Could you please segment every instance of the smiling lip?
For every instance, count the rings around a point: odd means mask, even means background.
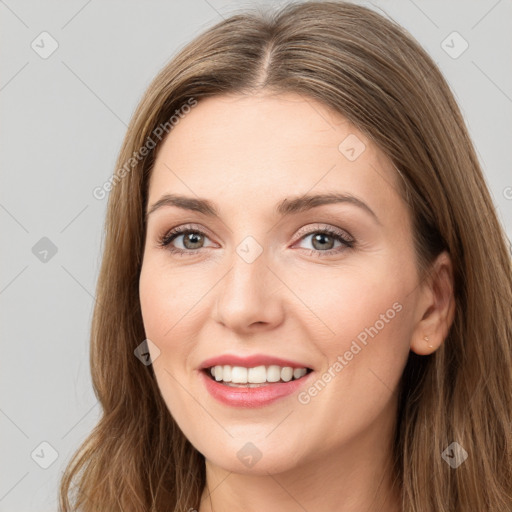
[[[226,385],[211,378],[208,374],[209,368],[222,365],[239,366],[249,368],[274,365],[282,367],[302,368],[311,369],[308,365],[295,361],[259,354],[243,357],[230,354],[226,354],[204,360],[199,368],[199,375],[211,396],[225,405],[248,408],[261,407],[269,404],[283,397],[290,395],[311,380],[312,371],[300,378],[286,382],[268,383],[255,387],[243,386],[235,387]]]
[[[236,407],[253,408],[265,406],[279,399],[290,395],[311,381],[312,375],[316,372],[311,372],[296,380],[292,380],[288,382],[269,383],[256,387],[231,387],[216,381],[209,377],[206,368],[198,372],[208,392],[218,401],[226,405]]]

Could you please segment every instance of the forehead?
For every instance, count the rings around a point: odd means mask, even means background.
[[[217,204],[243,202],[247,208],[267,202],[272,205],[287,195],[338,190],[363,197],[376,210],[386,209],[390,203],[400,198],[396,172],[390,162],[371,141],[345,118],[317,101],[294,94],[262,95],[255,96],[233,95],[214,97],[202,100],[176,124],[160,148],[151,176],[149,192],[150,202],[156,200],[161,194],[173,192],[212,198]]]

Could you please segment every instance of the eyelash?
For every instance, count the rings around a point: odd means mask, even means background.
[[[345,235],[343,231],[330,227],[324,227],[308,231],[301,236],[298,241],[303,239],[310,235],[321,234],[329,235],[337,241],[341,242],[345,247],[327,250],[323,251],[314,249],[303,249],[309,255],[320,257],[329,256],[340,252],[344,250],[353,248],[355,244],[355,240]],[[190,225],[185,225],[173,229],[166,233],[158,239],[158,246],[169,250],[172,254],[176,254],[180,256],[193,256],[203,248],[181,250],[170,245],[178,236],[193,233],[208,237],[205,232]]]

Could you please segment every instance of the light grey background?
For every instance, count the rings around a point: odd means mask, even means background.
[[[111,176],[127,124],[143,92],[157,71],[189,40],[230,13],[256,2],[209,0],[172,1],[98,0],[32,2],[17,0],[0,0],[0,50],[1,158],[0,219],[2,246],[0,270],[1,354],[0,440],[1,444],[0,512],[57,510],[57,485],[65,464],[99,418],[99,409],[90,384],[88,338],[102,243],[102,229],[107,199],[96,200],[91,193]],[[482,164],[502,223],[512,239],[512,75],[510,52],[512,45],[512,0],[451,1],[381,0],[371,3],[407,28],[434,58],[450,83],[462,110]],[[47,241],[39,241],[46,236],[58,250],[53,256]],[[50,56],[43,55],[50,50],[53,38],[59,46]],[[466,40],[469,46],[460,56],[454,58],[463,48]]]

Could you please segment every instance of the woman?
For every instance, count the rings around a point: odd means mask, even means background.
[[[179,53],[153,81],[133,117],[111,182],[104,251],[92,328],[91,363],[94,387],[104,410],[100,422],[71,461],[61,485],[61,510],[185,511],[280,510],[460,512],[512,510],[512,312],[512,270],[506,242],[458,106],[435,63],[403,29],[367,8],[338,1],[290,4],[275,14],[237,14],[208,30]]]

